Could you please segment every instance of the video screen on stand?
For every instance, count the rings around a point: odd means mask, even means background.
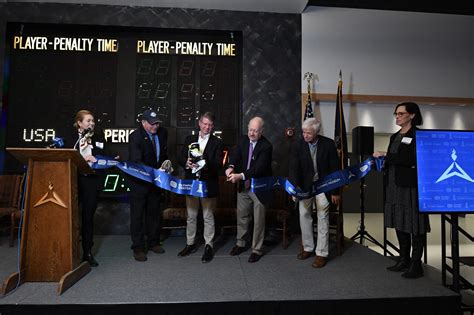
[[[474,213],[474,131],[446,130],[416,130],[416,148],[419,201],[419,211],[425,213]]]

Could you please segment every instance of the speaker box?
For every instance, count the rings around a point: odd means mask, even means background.
[[[363,126],[359,126],[352,129],[352,153],[358,155],[372,155],[374,151],[374,127]]]

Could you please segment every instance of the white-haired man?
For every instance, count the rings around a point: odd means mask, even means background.
[[[306,192],[312,192],[313,182],[329,174],[338,170],[338,157],[336,147],[334,141],[326,137],[319,135],[321,124],[316,118],[309,118],[303,122],[302,129],[302,139],[295,142],[292,148],[290,159],[289,176],[289,180],[292,184]],[[337,189],[326,193],[321,193],[313,197],[307,199],[299,200],[300,226],[301,226],[303,250],[296,257],[301,260],[309,258],[315,250],[316,258],[311,266],[318,268],[324,267],[327,261],[329,244],[329,210],[330,202],[339,205],[340,201],[339,190]],[[316,205],[318,222],[318,229],[317,244],[315,249],[313,233],[313,225],[312,212],[314,203]]]

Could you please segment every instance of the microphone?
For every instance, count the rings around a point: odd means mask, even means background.
[[[86,129],[82,132],[82,136],[84,137],[84,136],[93,132],[93,129],[90,127]]]
[[[46,147],[48,148],[60,148],[64,147],[64,139],[59,137],[55,137],[52,141],[53,142]]]

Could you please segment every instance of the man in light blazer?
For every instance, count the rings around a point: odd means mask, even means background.
[[[252,252],[248,260],[251,263],[257,262],[263,255],[262,249],[265,230],[265,209],[271,200],[272,192],[270,191],[254,193],[250,191],[250,182],[251,178],[267,177],[272,176],[272,170],[271,166],[272,158],[272,144],[262,135],[264,124],[263,118],[255,117],[249,121],[248,128],[248,134],[240,139],[236,147],[230,156],[228,168],[226,170],[227,179],[233,183],[238,183],[237,208],[237,242],[229,254],[233,256],[238,255],[245,250],[246,242],[246,237],[249,231],[250,219],[253,211],[253,218],[254,224],[252,246]]]
[[[219,185],[218,181],[219,171],[222,167],[223,151],[223,141],[212,134],[214,125],[215,117],[212,113],[206,112],[200,118],[198,123],[199,127],[199,133],[186,137],[183,149],[179,158],[179,163],[185,170],[185,179],[192,179],[206,182],[208,190],[208,196],[203,198],[192,196],[186,196],[187,218],[186,236],[187,240],[185,248],[177,254],[181,257],[186,256],[197,250],[196,240],[197,222],[197,217],[200,204],[201,204],[203,212],[205,246],[202,261],[204,263],[210,262],[213,258],[214,254],[213,247],[213,242],[215,231],[215,223],[213,213],[216,207],[217,197],[219,193]],[[189,145],[199,145],[198,153],[200,154],[201,163],[205,161],[204,167],[196,171],[200,167],[195,159],[189,156]]]
[[[289,180],[291,183],[305,192],[312,192],[313,182],[326,176],[338,170],[339,161],[336,148],[334,141],[326,137],[319,135],[321,124],[316,118],[309,118],[304,121],[302,126],[303,136],[300,140],[295,142],[291,151],[289,171]],[[299,200],[300,224],[301,228],[303,249],[296,257],[301,260],[309,258],[315,250],[316,258],[312,265],[315,268],[321,268],[325,266],[328,257],[329,239],[329,210],[330,202],[339,205],[340,201],[339,190],[338,189],[325,193],[321,193],[313,197],[307,199]],[[313,225],[312,212],[314,203],[316,204],[318,225],[317,247],[314,246]]]

